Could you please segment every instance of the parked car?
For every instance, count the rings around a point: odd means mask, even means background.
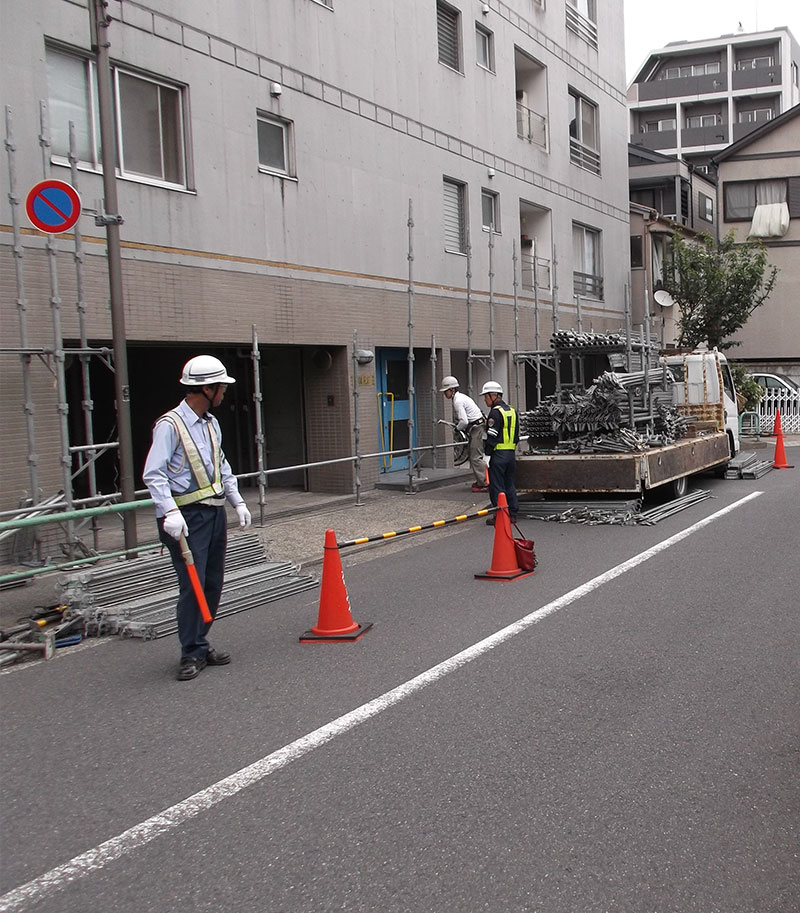
[[[775,390],[785,393],[795,395],[790,398],[800,397],[800,386],[791,378],[783,374],[765,373],[758,372],[750,375],[758,384],[767,390]]]

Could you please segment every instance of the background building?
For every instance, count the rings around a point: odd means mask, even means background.
[[[366,0],[282,0],[254,2],[112,0],[107,4],[118,149],[118,187],[136,486],[155,417],[177,401],[179,366],[200,350],[218,355],[240,381],[229,392],[221,418],[229,455],[238,472],[255,470],[258,396],[262,393],[267,466],[288,466],[352,455],[356,382],[362,451],[407,446],[409,338],[412,342],[417,443],[430,442],[436,408],[445,413],[436,380],[451,371],[478,388],[491,375],[505,383],[514,402],[526,405],[526,369],[512,353],[534,349],[537,300],[544,348],[554,319],[572,327],[579,299],[586,329],[621,328],[629,243],[622,1],[414,0],[390,4]],[[6,192],[0,198],[0,295],[5,347],[2,360],[3,508],[30,494],[33,464],[40,497],[64,488],[64,469],[76,469],[90,414],[95,442],[115,438],[114,396],[106,355],[80,355],[84,342],[95,352],[111,342],[104,232],[93,221],[103,210],[94,58],[86,0],[7,0],[0,39],[4,93],[13,124],[16,217]],[[29,188],[46,175],[69,180],[69,122],[74,123],[75,180],[84,204],[79,257],[72,234],[57,237],[52,257],[20,206]],[[350,492],[353,467],[347,463],[272,477],[270,483]],[[116,459],[112,450],[95,463],[101,492],[117,488]],[[407,465],[403,457],[364,464],[362,483]],[[375,352],[373,362],[353,365],[355,333],[360,347]],[[261,390],[254,389],[253,331],[258,336]],[[63,395],[58,379],[58,334],[65,344]],[[35,447],[31,450],[29,405],[35,412]],[[84,361],[92,384],[89,398],[82,378]],[[62,419],[73,450],[65,457]],[[48,269],[57,263],[57,295]]]
[[[800,105],[796,105],[716,155],[714,160],[718,173],[720,232],[724,235],[733,230],[738,240],[760,238],[767,248],[769,262],[779,270],[774,290],[765,303],[759,307],[735,337],[741,344],[730,351],[732,357],[747,364],[750,370],[774,371],[789,375],[800,383],[800,201]]]
[[[783,27],[768,31],[727,35],[708,40],[673,42],[649,55],[629,86],[630,140],[632,144],[685,159],[699,168],[707,168],[710,157],[800,102],[799,64],[800,48],[789,30]]]

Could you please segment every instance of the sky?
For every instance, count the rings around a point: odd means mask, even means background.
[[[787,25],[796,40],[800,43],[800,0],[662,0],[658,3],[647,0],[624,0],[625,20],[626,71],[628,82],[632,79],[637,68],[642,65],[649,52],[676,40],[701,40],[737,32],[740,21],[745,32],[761,31]]]

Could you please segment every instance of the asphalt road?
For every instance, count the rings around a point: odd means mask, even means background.
[[[0,676],[2,735],[0,811],[3,833],[0,909],[48,913],[213,911],[437,913],[536,911],[543,913],[794,913],[800,906],[798,821],[800,569],[798,542],[799,470],[772,473],[754,482],[701,481],[716,497],[652,527],[591,527],[523,520],[523,528],[536,542],[538,573],[512,583],[474,580],[490,563],[493,531],[476,521],[425,535],[395,554],[374,547],[344,567],[354,620],[375,625],[357,644],[301,645],[296,639],[316,618],[319,595],[315,590],[219,622],[214,640],[235,655],[231,666],[207,669],[193,683],[174,682],[175,643],[108,640]]]

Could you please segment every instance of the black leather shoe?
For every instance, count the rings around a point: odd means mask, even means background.
[[[207,664],[206,659],[200,658],[187,658],[181,660],[176,678],[179,681],[185,681],[194,679]]]
[[[231,655],[226,652],[209,648],[205,660],[208,666],[218,666],[227,664],[231,662]]]
[[[487,518],[485,522],[487,526],[495,526],[495,517],[493,516],[488,518]]]

